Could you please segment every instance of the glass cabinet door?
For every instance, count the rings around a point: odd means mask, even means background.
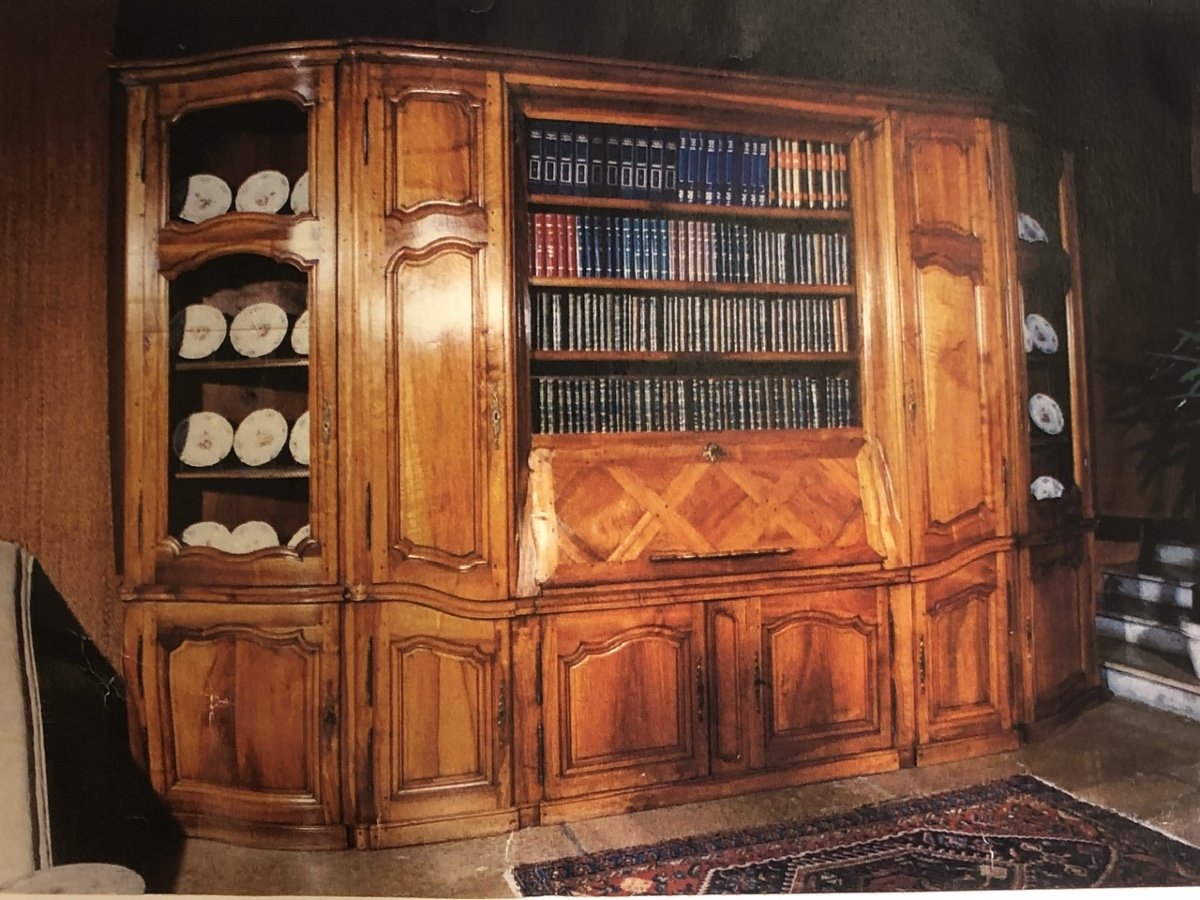
[[[268,70],[235,79],[218,75],[135,89],[131,127],[142,128],[144,144],[133,146],[128,217],[129,246],[152,248],[144,259],[133,253],[127,278],[127,403],[140,409],[126,433],[131,517],[136,524],[130,545],[135,584],[260,586],[328,583],[336,577],[334,372],[335,306],[333,95],[332,67]]]

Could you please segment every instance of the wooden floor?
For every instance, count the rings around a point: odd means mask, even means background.
[[[513,864],[784,820],[811,818],[889,799],[930,793],[1023,772],[1036,775],[1083,799],[1114,810],[1194,844],[1200,844],[1200,724],[1119,700],[1103,704],[1050,738],[1015,752],[979,759],[625,815],[523,830],[509,835],[385,851],[289,852],[252,850],[199,840],[187,841],[176,881],[176,892],[193,894],[348,895],[443,897],[507,897],[514,894],[503,874]]]

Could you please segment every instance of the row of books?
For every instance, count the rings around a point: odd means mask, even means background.
[[[850,348],[849,302],[847,297],[817,297],[645,294],[622,292],[542,291],[533,293],[533,350],[560,351],[762,353],[847,352]]]
[[[779,230],[741,222],[539,212],[530,217],[530,266],[533,277],[600,278],[705,282],[825,285],[849,285],[851,278],[848,237],[845,233],[814,230],[810,228]]]
[[[824,209],[846,209],[849,205],[848,146],[839,143],[688,129],[529,119],[526,132],[529,194],[543,193],[731,206]]]
[[[692,378],[676,377],[604,376],[598,377],[544,376],[534,377],[534,424],[538,434],[793,429],[850,427],[854,422],[851,379],[841,375],[791,377],[776,376]]]

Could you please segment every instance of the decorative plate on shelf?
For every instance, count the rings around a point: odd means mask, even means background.
[[[1035,393],[1030,399],[1028,404],[1029,414],[1034,423],[1045,433],[1055,435],[1061,433],[1065,424],[1065,420],[1059,404],[1049,395],[1042,393]]]
[[[200,547],[208,547],[220,550],[227,551],[230,545],[231,534],[224,524],[213,521],[200,521],[187,526],[181,534],[181,542],[187,546]]]
[[[1032,217],[1025,213],[1018,212],[1018,236],[1022,241],[1031,242],[1048,242],[1048,237],[1045,231],[1040,224]]]
[[[171,318],[170,333],[171,343],[180,359],[198,360],[209,356],[219,349],[225,338],[228,330],[228,325],[224,315],[217,308],[204,304],[190,304]]]
[[[307,213],[311,210],[309,196],[309,175],[306,170],[297,180],[292,189],[290,200],[290,205],[294,214],[302,214]]]
[[[1062,497],[1064,490],[1063,484],[1052,476],[1044,475],[1036,478],[1031,482],[1030,492],[1035,500],[1057,499]]]
[[[277,213],[288,201],[290,194],[288,178],[283,173],[275,170],[264,170],[255,173],[246,178],[239,187],[235,199],[234,204],[237,211],[250,212]]]
[[[289,548],[294,549],[303,541],[311,538],[311,524],[305,524],[292,535],[287,545]]]
[[[233,444],[234,432],[230,422],[219,414],[212,412],[198,412],[188,416],[178,423],[172,436],[172,447],[177,457],[186,465],[192,467],[208,467],[216,464],[227,456]]]
[[[291,340],[291,346],[298,355],[308,356],[309,352],[309,318],[308,311],[304,310],[298,317],[292,327]]]
[[[1036,313],[1031,313],[1026,316],[1025,323],[1027,350],[1036,349],[1046,354],[1052,354],[1058,351],[1059,343],[1057,332],[1048,320]]]
[[[273,527],[264,521],[252,520],[240,524],[232,531],[229,544],[229,552],[240,554],[250,553],[264,548],[280,546],[277,533]]]
[[[276,459],[288,437],[288,426],[284,416],[275,409],[266,408],[252,411],[238,426],[233,438],[233,449],[238,459],[247,466],[260,466]]]
[[[207,174],[196,174],[189,177],[185,199],[177,215],[182,220],[194,224],[202,222],[228,211],[232,200],[231,190],[226,182],[218,176]]]
[[[288,332],[288,324],[287,315],[281,307],[272,302],[260,302],[246,307],[234,317],[229,329],[230,341],[233,347],[240,355],[250,358],[262,357],[272,352],[281,345]]]
[[[296,462],[302,465],[308,465],[310,458],[310,448],[309,413],[306,411],[298,417],[292,427],[289,439],[289,450]]]

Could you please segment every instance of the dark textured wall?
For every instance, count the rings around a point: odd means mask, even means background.
[[[1144,339],[1196,314],[1195,212],[1189,179],[1189,101],[1196,54],[1200,51],[1200,10],[1194,0],[686,0],[615,0],[573,4],[557,0],[259,0],[37,0],[3,0],[0,11],[0,342],[0,390],[7,418],[0,435],[0,536],[22,540],[35,551],[83,624],[111,656],[119,645],[112,546],[104,298],[109,48],[122,58],[177,55],[261,42],[327,37],[371,36],[481,44],[728,68],[813,79],[980,95],[1033,110],[1050,135],[1077,151],[1089,347],[1094,373],[1102,359],[1137,353]],[[1107,386],[1093,374],[1098,507],[1102,512],[1135,515],[1163,511],[1169,498],[1137,491],[1123,434],[1106,422]]]

